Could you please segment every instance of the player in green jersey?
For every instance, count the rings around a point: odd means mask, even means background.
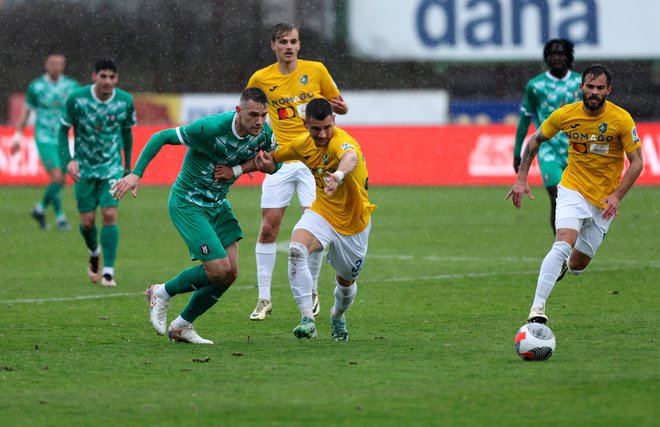
[[[117,212],[118,202],[110,193],[111,187],[126,174],[130,172],[132,143],[132,127],[137,123],[132,96],[116,87],[118,76],[116,65],[109,59],[102,59],[96,62],[92,76],[94,84],[80,88],[70,95],[66,103],[66,111],[61,121],[59,136],[60,153],[69,173],[75,182],[74,188],[80,219],[80,230],[90,255],[87,271],[90,280],[96,284],[99,280],[104,287],[116,287],[114,265],[117,252],[119,233],[117,222]],[[100,206],[102,216],[102,227],[100,233],[100,248],[98,244],[98,231],[96,225],[96,209]],[[72,159],[68,144],[68,132],[72,126],[74,130],[74,154]],[[101,273],[99,266],[101,251],[103,255],[103,269]],[[122,150],[124,154],[124,161],[122,164]]]
[[[517,128],[514,150],[514,169],[517,174],[521,160],[521,149],[533,116],[537,128],[547,119],[552,112],[564,105],[582,100],[579,87],[581,82],[581,74],[571,70],[574,58],[574,44],[567,39],[552,39],[545,44],[543,55],[549,70],[534,77],[526,85],[521,109],[521,113]],[[550,212],[550,221],[553,231],[555,231],[555,213],[557,193],[557,186],[560,182],[563,171],[567,165],[568,139],[563,133],[558,133],[555,137],[543,144],[538,154],[538,160],[543,182],[548,192],[551,201]]]
[[[168,335],[172,341],[200,344],[214,344],[199,336],[191,324],[214,305],[238,277],[238,242],[244,235],[226,197],[232,183],[243,173],[257,170],[254,159],[258,151],[273,152],[277,146],[272,130],[265,122],[268,114],[268,98],[261,89],[252,87],[243,91],[236,110],[200,119],[188,125],[158,132],[151,137],[140,156],[133,172],[117,182],[112,191],[116,199],[120,199],[130,190],[134,195],[147,166],[164,145],[184,145],[188,147],[181,170],[171,190],[168,204],[169,216],[188,247],[192,260],[199,260],[202,264],[181,271],[177,276],[164,283],[150,286],[145,293],[150,306],[150,321],[158,335]],[[192,292],[191,298],[182,312],[167,328],[167,309],[171,298],[175,295]],[[231,176],[221,182],[214,180],[214,170],[217,164],[228,165]]]
[[[57,228],[61,230],[70,230],[70,226],[66,219],[62,206],[62,188],[64,181],[65,172],[59,156],[57,135],[66,99],[79,85],[76,81],[63,74],[65,67],[65,57],[60,54],[51,54],[46,58],[45,65],[46,73],[30,83],[26,95],[26,103],[22,111],[17,124],[12,150],[13,154],[19,151],[24,129],[32,112],[36,112],[34,135],[37,148],[43,165],[50,178],[50,182],[46,189],[42,199],[32,210],[31,215],[39,224],[42,229],[49,228],[45,215],[45,209],[52,203],[55,212]]]

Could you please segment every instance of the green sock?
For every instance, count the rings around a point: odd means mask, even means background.
[[[96,251],[98,247],[97,234],[97,228],[95,224],[91,229],[84,229],[82,225],[79,226],[80,232],[84,239],[85,243],[87,247],[90,251]]]
[[[50,185],[54,187],[53,188],[50,201],[52,202],[57,219],[61,219],[65,217],[62,207],[62,184],[58,183]]]
[[[118,224],[114,224],[112,225],[103,225],[101,229],[100,237],[103,256],[103,263],[104,267],[114,267],[117,251],[119,235]]]
[[[54,197],[57,193],[57,192],[61,190],[61,184],[51,183],[46,187],[41,203],[40,201],[41,206],[45,209],[50,203],[54,201]]]
[[[197,318],[206,312],[214,305],[215,305],[227,289],[221,285],[211,285],[197,290],[193,293],[187,305],[181,313],[180,316],[185,320],[191,323]]]
[[[165,283],[165,291],[171,296],[183,293],[193,292],[194,291],[211,285],[203,265],[199,265],[187,269],[180,272],[177,276]]]

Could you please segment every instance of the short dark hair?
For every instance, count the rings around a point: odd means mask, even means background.
[[[268,98],[265,92],[261,89],[257,87],[249,87],[244,89],[241,95],[239,103],[245,103],[251,100],[259,104],[263,105],[268,106]]]
[[[334,114],[333,113],[331,104],[324,98],[316,98],[307,103],[306,108],[305,115],[307,119],[312,118],[319,120],[323,120],[330,115]]]
[[[553,52],[551,50],[553,45],[560,45],[563,51],[567,58],[569,68],[571,68],[574,60],[574,44],[570,41],[566,39],[555,38],[550,40],[545,44],[543,54],[545,63],[546,61],[547,63],[549,55]]]
[[[94,71],[97,73],[103,70],[108,70],[112,71],[116,73],[117,71],[116,65],[115,65],[114,61],[108,58],[100,58],[94,65]]]
[[[300,33],[298,26],[291,24],[283,23],[279,23],[274,26],[270,29],[271,35],[271,41],[273,42],[295,30]]]
[[[583,71],[582,78],[583,85],[587,76],[595,78],[603,74],[607,77],[607,85],[611,87],[611,74],[604,65],[597,64],[592,64]]]

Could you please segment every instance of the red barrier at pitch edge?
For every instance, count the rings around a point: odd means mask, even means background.
[[[370,185],[454,186],[487,185],[512,185],[515,180],[512,164],[512,152],[515,135],[515,127],[506,125],[474,126],[451,125],[427,127],[343,127],[359,141],[367,161]],[[26,129],[20,152],[15,155],[10,154],[14,127],[0,127],[0,185],[19,185],[44,184],[48,182],[48,178],[41,165],[31,132]],[[645,166],[637,184],[660,185],[660,123],[638,123],[638,132],[642,140]],[[143,184],[170,185],[177,176],[186,149],[182,146],[166,146],[150,165],[142,181]],[[134,129],[133,161],[139,154],[151,135],[164,127],[139,126]],[[263,175],[255,172],[253,180],[248,176],[240,177],[238,185],[257,185],[263,181]],[[541,185],[538,167],[534,163],[530,176],[530,184]]]

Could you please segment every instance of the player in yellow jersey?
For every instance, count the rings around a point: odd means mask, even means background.
[[[566,134],[569,140],[568,163],[558,187],[556,215],[556,240],[541,265],[534,299],[527,322],[546,323],[548,318],[545,312],[546,302],[556,282],[562,279],[566,271],[578,276],[585,270],[598,249],[613,220],[617,217],[621,201],[633,185],[643,169],[643,159],[640,140],[633,119],[627,111],[606,100],[612,90],[610,73],[603,65],[592,65],[583,72],[580,88],[583,95],[583,101],[567,105],[553,112],[537,131],[528,139],[516,181],[506,198],[511,198],[516,208],[521,208],[523,194],[533,199],[527,179],[530,166],[542,143],[560,132]],[[631,163],[621,179],[624,166],[624,154]]]
[[[325,66],[320,62],[297,59],[300,48],[299,27],[287,24],[278,24],[271,29],[271,47],[276,57],[277,62],[254,73],[246,86],[262,88],[269,98],[269,114],[270,122],[279,146],[286,146],[298,135],[306,132],[302,119],[308,101],[317,98],[324,98],[330,101],[334,112],[338,114],[347,114],[348,108]],[[303,210],[309,208],[314,199],[314,181],[308,169],[299,162],[287,162],[276,174],[266,176],[262,189],[261,207],[262,211],[262,220],[255,250],[256,257],[259,294],[257,306],[250,316],[251,320],[263,320],[272,311],[271,296],[271,283],[276,257],[276,240],[286,208],[290,203],[293,193],[297,191],[299,202]],[[314,280],[315,314],[319,311],[318,296],[316,285],[321,266],[323,253],[310,256],[310,266]]]
[[[334,305],[331,311],[331,329],[333,341],[343,341],[348,339],[348,331],[344,314],[353,303],[357,289],[357,278],[364,264],[371,225],[371,212],[376,206],[368,200],[368,174],[364,157],[356,140],[336,126],[331,102],[319,97],[308,103],[305,114],[305,124],[307,132],[298,136],[287,145],[278,148],[272,155],[261,151],[254,160],[258,169],[265,172],[273,171],[276,162],[295,160],[303,162],[313,175],[316,183],[316,199],[294,227],[289,248],[288,272],[293,295],[303,318],[293,331],[297,338],[311,338],[317,336],[312,296],[312,276],[308,263],[309,254],[321,253],[328,248],[327,258],[337,273],[335,278]]]

